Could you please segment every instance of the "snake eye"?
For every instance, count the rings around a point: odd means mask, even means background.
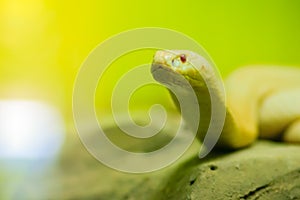
[[[180,57],[181,62],[184,63],[185,63],[187,59],[186,60],[186,55],[185,54],[181,54]]]

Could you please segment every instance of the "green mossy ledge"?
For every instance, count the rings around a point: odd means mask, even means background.
[[[141,200],[170,200],[223,199],[300,199],[300,146],[290,144],[259,140],[249,147],[241,150],[229,152],[211,152],[208,157],[200,160],[197,156],[199,148],[199,143],[195,142],[183,157],[182,157],[171,166],[155,172],[144,174],[133,174],[123,173],[109,168],[103,165],[89,154],[82,145],[78,138],[73,136],[67,138],[67,141],[57,165],[45,176],[36,177],[29,180],[24,193],[24,197],[30,199],[93,199],[116,200],[120,199]],[[37,184],[46,187],[45,191],[42,196],[36,192]]]
[[[193,200],[200,199],[212,199],[216,200],[221,199],[278,199],[282,200],[287,199],[300,199],[300,146],[288,145],[287,144],[264,141],[258,141],[251,147],[243,150],[217,156],[213,156],[205,162],[198,161],[195,159],[185,163],[176,170],[170,177],[167,183],[156,195],[154,199],[169,199],[184,200],[189,199]]]

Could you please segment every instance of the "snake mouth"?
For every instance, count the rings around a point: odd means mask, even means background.
[[[181,72],[173,69],[173,68],[166,64],[157,62],[153,62],[151,68],[151,72],[154,79],[158,82],[166,86],[175,86],[185,88],[189,88],[191,85],[194,89],[194,87],[206,85],[201,75],[197,76],[201,78],[192,77],[187,73],[182,74]],[[199,73],[198,71],[195,72]]]
[[[162,63],[153,63],[151,68],[151,72],[154,79],[160,83],[167,86],[173,86],[186,87],[190,86],[190,84],[188,78],[176,71],[175,71],[168,66]]]

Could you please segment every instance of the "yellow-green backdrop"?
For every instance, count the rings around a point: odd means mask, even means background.
[[[93,48],[102,41],[115,34],[129,29],[141,27],[161,27],[173,29],[189,35],[200,43],[209,53],[214,60],[223,76],[225,76],[237,67],[250,64],[300,65],[300,2],[296,0],[242,1],[235,0],[219,1],[189,1],[154,0],[148,1],[118,1],[114,0],[104,1],[89,0],[85,1],[15,0],[0,0],[0,99],[35,99],[44,101],[59,107],[67,120],[71,120],[72,89],[75,78],[81,64]],[[105,109],[110,105],[109,99],[99,99],[99,109]],[[135,105],[143,106],[146,102],[141,98],[135,101]],[[153,95],[161,95],[162,93],[150,93],[149,89],[147,99]]]

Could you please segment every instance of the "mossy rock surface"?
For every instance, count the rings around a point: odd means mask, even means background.
[[[169,181],[157,195],[155,199],[171,199],[182,200],[189,199],[193,200],[200,199],[212,199],[216,200],[220,199],[300,199],[300,147],[286,144],[263,141],[258,141],[255,145],[246,149],[226,154],[214,155],[203,161],[195,159],[185,163],[176,170],[170,177]]]
[[[159,171],[145,174],[128,174],[107,168],[93,158],[84,150],[72,152],[70,148],[68,153],[63,157],[59,168],[61,189],[55,196],[73,199],[104,199],[157,200],[174,199],[174,200],[201,199],[300,199],[300,146],[267,141],[258,141],[249,148],[232,152],[214,152],[204,159],[200,160],[196,155],[200,144],[195,144],[192,148],[186,155],[171,166]],[[75,154],[77,156],[75,161],[74,159]]]
[[[196,141],[184,156],[168,167],[151,173],[141,174],[132,174],[120,172],[107,167],[91,156],[83,146],[76,134],[69,136],[58,161],[47,173],[31,173],[24,182],[24,186],[17,188],[16,192],[26,199],[93,199],[116,200],[120,199],[137,200],[189,200],[202,199],[206,200],[231,199],[300,199],[300,146],[260,140],[250,147],[241,150],[229,152],[212,152],[204,159],[200,160],[197,156],[200,146]],[[131,143],[123,138],[129,149],[151,149],[151,145],[145,146],[135,142]],[[164,143],[169,140],[167,136],[162,136],[153,142],[154,148],[160,145],[160,141]],[[111,131],[116,134],[120,130]],[[42,188],[42,192],[38,192]]]

